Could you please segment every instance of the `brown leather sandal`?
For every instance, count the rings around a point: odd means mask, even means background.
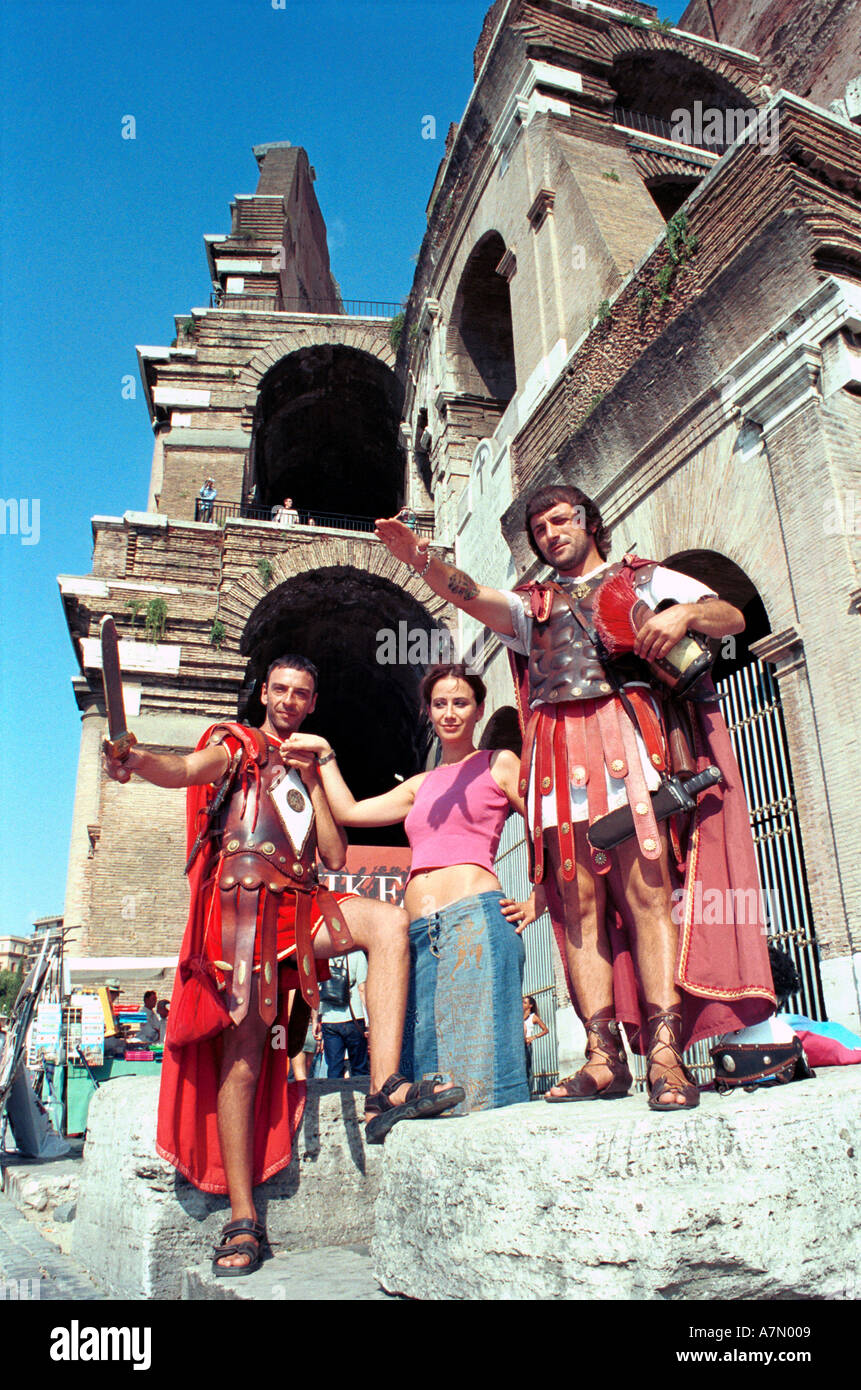
[[[437,1092],[435,1088],[443,1079],[440,1075],[413,1084],[399,1074],[392,1074],[378,1092],[367,1095],[364,1109],[366,1142],[370,1144],[383,1143],[388,1132],[396,1123],[405,1120],[435,1117],[454,1107],[465,1099],[465,1090],[455,1084]],[[404,1084],[409,1086],[403,1103],[391,1102],[391,1093]]]
[[[212,1270],[216,1277],[234,1277],[247,1275],[259,1268],[264,1251],[268,1244],[265,1226],[251,1218],[241,1218],[225,1224],[221,1232],[220,1239],[221,1243],[213,1249]],[[242,1255],[247,1257],[246,1263],[238,1266],[220,1265],[219,1260],[234,1255]],[[231,1237],[243,1235],[248,1238],[230,1243]]]
[[[649,1081],[649,1106],[651,1110],[668,1112],[689,1110],[698,1107],[700,1098],[698,1086],[683,1063],[680,1046],[682,1018],[677,1010],[664,1010],[649,1016],[647,1020],[649,1031],[649,1046],[646,1059],[648,1067],[657,1066],[665,1068],[654,1081]],[[673,1055],[674,1061],[668,1064],[656,1061],[656,1055],[662,1048]],[[682,1097],[682,1103],[675,1101],[661,1101],[657,1098],[668,1091]],[[679,1072],[686,1079],[681,1085],[670,1077],[670,1072]],[[661,1028],[665,1028],[670,1034],[670,1040],[659,1039],[658,1034]]]
[[[572,1076],[560,1079],[557,1085],[567,1093],[556,1097],[546,1092],[544,1098],[548,1103],[619,1098],[628,1094],[633,1079],[628,1066],[619,1026],[615,1019],[612,1008],[605,1008],[586,1021],[587,1045],[586,1051],[587,1065]],[[588,1064],[596,1059],[600,1060],[611,1072],[611,1080],[601,1088],[588,1070]]]

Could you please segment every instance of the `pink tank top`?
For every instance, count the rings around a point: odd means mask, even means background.
[[[405,820],[405,827],[412,851],[411,877],[419,871],[475,863],[491,872],[503,825],[510,809],[508,798],[490,772],[491,751],[485,750],[461,762],[433,769],[419,787],[413,806]]]

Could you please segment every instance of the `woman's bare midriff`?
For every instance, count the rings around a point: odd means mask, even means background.
[[[439,911],[464,898],[491,891],[501,891],[499,881],[493,873],[478,865],[466,864],[436,869],[420,870],[409,880],[404,899],[404,906],[411,920],[426,916],[435,911]]]

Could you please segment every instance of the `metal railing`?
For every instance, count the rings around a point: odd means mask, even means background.
[[[285,297],[280,294],[249,295],[215,291],[210,294],[210,308],[222,310],[269,312],[331,316],[371,317],[389,319],[402,312],[404,306],[400,303],[389,301],[355,300],[342,300],[334,306],[331,297],[310,299],[302,296]]]
[[[243,519],[265,522],[282,531],[288,531],[297,527],[302,529],[313,528],[337,529],[365,533],[373,533],[376,518],[327,512],[296,507],[298,522],[287,524],[272,517],[272,507],[250,505],[231,502],[208,501],[198,498],[195,502],[194,520],[222,525],[229,519]],[[432,538],[434,533],[433,517],[419,516],[416,521],[415,531],[418,536]]]
[[[638,112],[616,105],[613,109],[613,119],[615,124],[647,134],[651,134],[689,148],[698,148],[714,154],[723,154],[729,146],[724,140],[693,139],[682,142],[674,132],[677,128],[670,122],[646,113]]]

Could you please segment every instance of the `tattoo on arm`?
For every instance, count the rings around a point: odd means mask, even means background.
[[[467,601],[473,600],[478,596],[479,587],[471,577],[461,570],[451,568],[448,579],[448,588],[452,594]]]

